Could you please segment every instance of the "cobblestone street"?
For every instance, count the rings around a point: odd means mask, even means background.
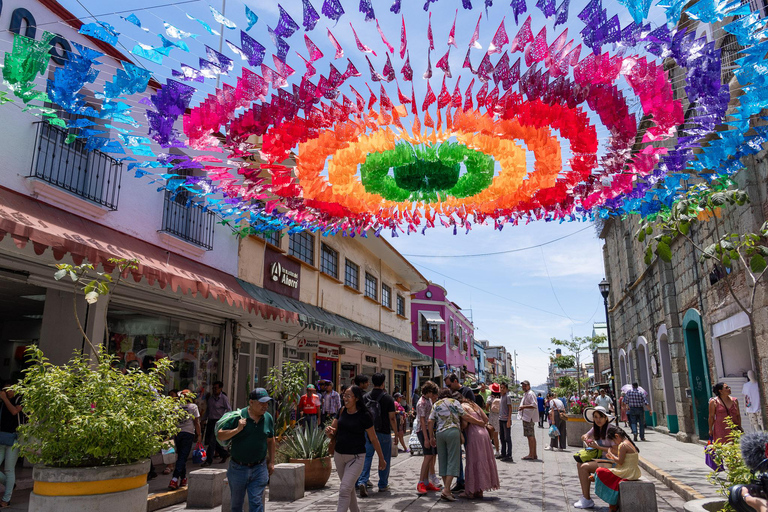
[[[370,493],[368,498],[358,500],[361,510],[368,512],[449,510],[472,511],[494,511],[498,510],[559,512],[577,510],[572,505],[580,495],[575,463],[572,456],[575,448],[568,448],[566,452],[555,452],[543,451],[543,447],[549,440],[544,429],[536,429],[539,446],[539,456],[544,461],[528,462],[520,460],[526,453],[520,424],[516,422],[513,426],[513,455],[516,463],[498,463],[502,489],[486,493],[483,501],[458,499],[453,503],[441,502],[435,492],[421,498],[415,493],[415,486],[422,457],[402,454],[392,460],[392,472],[390,478],[391,492],[377,493],[375,487]],[[290,503],[267,502],[267,510],[271,512],[316,512],[335,511],[338,494],[338,480],[334,471],[328,484],[324,489],[307,493],[303,499]],[[683,501],[678,495],[643,471],[643,477],[655,482],[660,512],[683,512]],[[608,506],[593,494],[596,504],[595,511],[608,512]],[[185,509],[185,503],[161,510],[168,512],[179,512]],[[376,485],[376,477],[372,475],[372,482]]]

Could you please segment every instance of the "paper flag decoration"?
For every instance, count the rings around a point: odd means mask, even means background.
[[[376,18],[372,4],[370,0],[360,0],[359,8],[360,12],[365,14],[365,20],[366,22],[374,20]]]
[[[509,43],[508,35],[504,26],[504,19],[502,19],[501,23],[498,28],[489,47],[487,52],[488,54],[501,53],[502,48],[505,44]]]
[[[302,0],[303,14],[303,25],[306,31],[310,31],[314,29],[320,17],[319,15],[309,0]]]
[[[250,31],[250,30],[258,21],[258,17],[246,4],[245,9],[245,14],[247,22],[247,26],[246,31]]]
[[[102,22],[95,22],[82,25],[78,32],[81,34],[95,38],[113,45],[117,44],[119,34],[115,30],[110,24]]]
[[[344,13],[344,10],[341,4],[340,0],[324,0],[323,6],[321,10],[324,15],[330,19],[337,22]]]
[[[232,21],[227,18],[214,8],[211,6],[209,6],[212,15],[214,19],[217,23],[221,24],[228,29],[234,29],[238,26]]]

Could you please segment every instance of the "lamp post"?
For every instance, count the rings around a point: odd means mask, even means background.
[[[598,285],[601,294],[604,299],[604,304],[606,321],[607,335],[611,376],[611,387],[614,392],[614,400],[618,401],[619,396],[616,387],[616,382],[614,370],[611,332],[608,305],[608,298],[610,290],[610,284],[608,280],[604,278]]]

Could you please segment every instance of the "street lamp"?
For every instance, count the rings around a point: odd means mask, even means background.
[[[608,305],[608,298],[610,291],[610,284],[608,280],[604,278],[598,285],[601,294],[604,299],[604,304],[606,321],[607,337],[612,385],[612,389],[614,392],[614,399],[618,401],[618,393],[616,387],[616,383],[613,360],[612,341]]]

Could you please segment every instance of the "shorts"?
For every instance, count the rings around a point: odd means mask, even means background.
[[[535,437],[535,423],[531,421],[523,421],[523,433],[524,437]]]
[[[425,441],[423,432],[419,431],[417,434],[418,439],[421,444],[423,448],[423,455],[427,456],[430,455],[436,455],[436,448],[431,446],[427,446]]]

